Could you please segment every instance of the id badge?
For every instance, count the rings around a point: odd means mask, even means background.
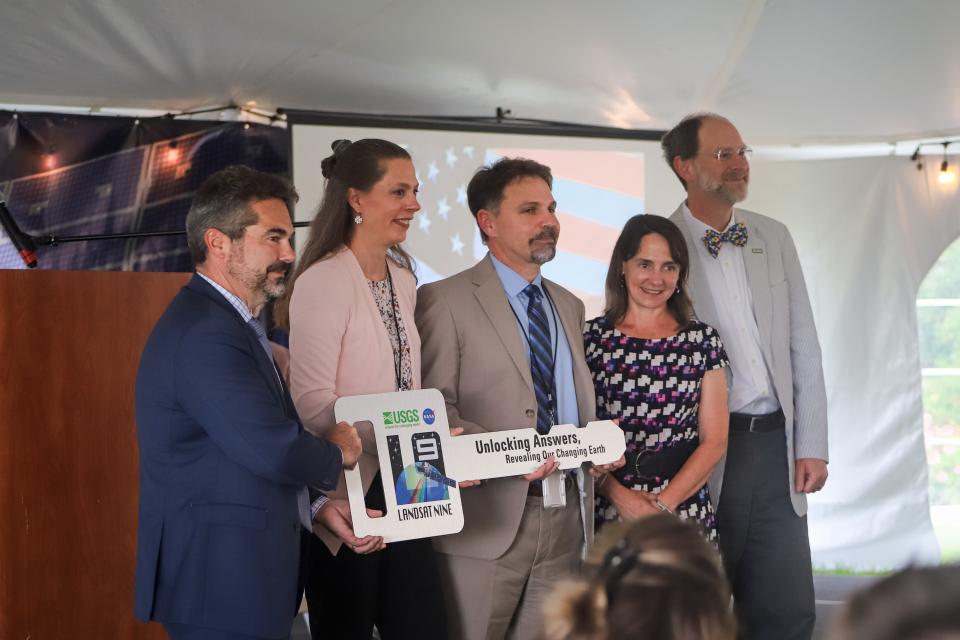
[[[553,473],[542,481],[542,492],[543,496],[542,500],[543,508],[548,509],[558,509],[566,507],[566,484],[563,472],[558,470]]]

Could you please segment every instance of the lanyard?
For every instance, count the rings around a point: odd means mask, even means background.
[[[387,276],[391,306],[393,311],[393,323],[397,338],[397,348],[393,349],[394,361],[395,384],[398,391],[403,390],[401,385],[402,367],[402,357],[403,343],[398,320],[399,316],[399,309],[397,305],[391,273],[388,265],[387,272]]]

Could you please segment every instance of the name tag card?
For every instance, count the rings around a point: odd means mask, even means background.
[[[337,420],[352,423],[368,420],[373,424],[387,508],[383,518],[371,518],[366,515],[362,482],[358,468],[345,472],[354,530],[358,536],[377,535],[389,542],[457,533],[462,529],[464,522],[458,481],[486,479],[527,474],[536,469],[552,454],[564,469],[575,468],[588,461],[598,465],[614,462],[624,454],[625,444],[622,430],[611,421],[595,421],[580,430],[571,424],[554,426],[548,435],[541,435],[531,428],[450,437],[443,395],[435,389],[419,390],[339,398],[334,409]]]

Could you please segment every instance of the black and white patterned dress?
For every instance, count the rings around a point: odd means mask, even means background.
[[[644,339],[627,336],[609,324],[604,316],[588,321],[585,332],[585,352],[596,390],[598,419],[620,419],[620,427],[625,431],[627,464],[613,474],[625,487],[659,494],[699,443],[698,418],[702,378],[707,371],[724,367],[728,361],[717,332],[710,326],[694,321],[674,336],[660,339]],[[716,540],[716,517],[709,498],[708,489],[706,484],[677,508],[678,517],[698,520],[709,540]],[[598,528],[604,523],[618,518],[615,508],[605,497],[597,496],[594,522]]]

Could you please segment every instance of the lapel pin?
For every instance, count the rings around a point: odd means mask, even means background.
[[[753,248],[752,251],[752,253],[757,254],[761,254],[763,253],[763,249],[761,248]]]

